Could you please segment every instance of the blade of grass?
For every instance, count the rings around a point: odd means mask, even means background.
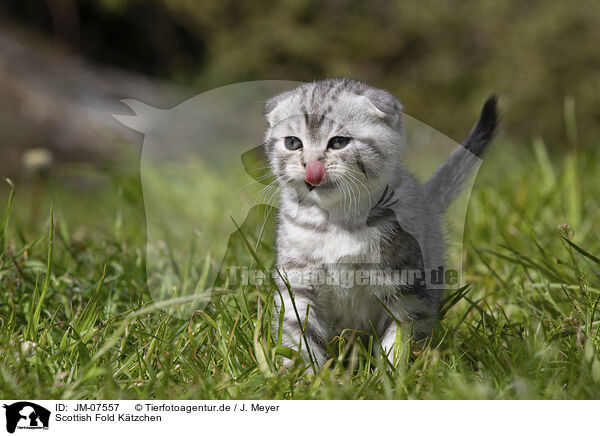
[[[11,213],[12,206],[15,193],[14,185],[10,179],[6,178],[5,180],[11,188],[6,208],[3,212],[2,217],[0,220],[0,252],[4,252],[6,247],[7,239],[7,231],[10,213]]]
[[[52,270],[52,263],[54,239],[54,214],[53,205],[51,205],[50,212],[48,236],[48,250],[47,259],[46,276],[38,298],[35,311],[31,320],[28,326],[27,337],[30,340],[34,340],[38,327],[41,314],[42,306],[50,285]],[[36,301],[32,298],[32,305]],[[35,297],[35,291],[34,293],[34,299]]]
[[[564,237],[562,237],[568,244],[581,254],[594,262],[599,265],[600,265],[600,259],[591,254],[568,239]]]

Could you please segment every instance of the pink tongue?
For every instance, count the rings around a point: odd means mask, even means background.
[[[312,161],[307,163],[306,167],[305,180],[312,185],[316,186],[326,182],[326,174],[325,169],[322,163],[318,161]]]

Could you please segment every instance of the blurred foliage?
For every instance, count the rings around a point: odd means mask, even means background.
[[[91,57],[193,85],[199,91],[234,82],[263,79],[310,80],[331,76],[351,76],[391,90],[401,98],[408,113],[459,140],[465,135],[483,100],[490,92],[499,94],[503,112],[504,134],[528,142],[533,135],[542,134],[551,149],[564,147],[566,135],[563,119],[563,100],[572,97],[576,100],[581,144],[590,144],[600,134],[599,76],[600,2],[584,0],[575,4],[559,0],[507,2],[449,1],[444,2],[329,0],[296,0],[239,2],[231,0],[47,0],[34,5],[18,0],[7,0],[2,9],[10,16],[50,31]]]

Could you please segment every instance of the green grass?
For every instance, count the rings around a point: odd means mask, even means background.
[[[400,336],[397,354],[389,359],[371,357],[366,346],[354,342],[348,333],[332,344],[341,354],[310,378],[301,362],[285,372],[279,361],[281,355],[293,356],[295,351],[281,348],[268,330],[272,304],[270,284],[215,296],[206,307],[183,319],[176,317],[181,301],[163,301],[162,311],[153,304],[145,283],[165,279],[164,274],[183,274],[219,264],[220,259],[190,258],[185,268],[157,272],[157,276],[146,277],[144,216],[139,181],[133,171],[95,168],[92,182],[86,167],[88,186],[67,182],[77,176],[58,172],[48,179],[16,181],[14,192],[8,184],[1,190],[5,209],[0,222],[0,398],[94,398],[259,399],[361,399],[600,398],[600,241],[597,230],[600,219],[600,153],[568,151],[551,159],[540,139],[533,146],[510,147],[499,142],[484,163],[471,198],[465,231],[466,277],[469,287],[445,304],[445,316],[431,344],[423,350]],[[244,233],[249,246],[272,255],[268,238],[259,242],[260,229]],[[264,261],[253,259],[244,240],[241,249],[232,256],[241,265]],[[216,182],[211,188],[216,195],[223,187]],[[209,212],[219,217],[218,209]]]

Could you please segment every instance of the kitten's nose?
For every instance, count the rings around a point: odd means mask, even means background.
[[[326,173],[324,165],[319,161],[310,161],[306,165],[305,181],[309,183],[314,186],[317,186],[326,182]]]

